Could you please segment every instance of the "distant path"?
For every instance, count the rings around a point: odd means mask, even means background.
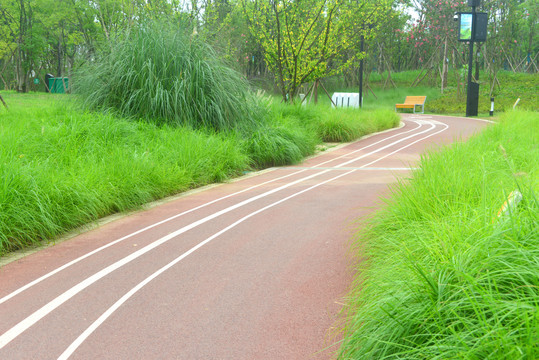
[[[382,195],[388,195],[387,185],[408,174],[423,151],[470,135],[486,126],[486,122],[471,119],[403,114],[404,127],[372,136],[310,159],[298,166],[278,168],[187,196],[121,219],[0,268],[0,359],[265,359],[328,359],[336,348],[334,326],[352,278],[351,263],[347,251],[355,220],[371,213]]]

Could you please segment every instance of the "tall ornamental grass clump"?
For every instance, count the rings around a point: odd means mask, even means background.
[[[355,248],[361,257],[354,289],[349,296],[349,309],[344,339],[339,354],[339,359],[539,359],[539,204],[538,200],[539,146],[539,114],[530,112],[513,112],[504,115],[499,124],[493,125],[466,143],[459,143],[440,153],[432,153],[423,158],[419,170],[415,171],[412,178],[397,185],[387,207],[373,218],[368,229],[358,234]],[[524,198],[513,210],[498,216],[499,211],[509,194],[517,189]]]
[[[98,56],[96,61],[87,63],[78,71],[74,84],[74,89],[88,108],[114,112],[121,116],[147,120],[161,124],[186,125],[196,128],[206,127],[220,130],[233,128],[239,126],[250,128],[256,121],[258,108],[256,97],[250,92],[248,83],[235,71],[225,65],[217,56],[211,48],[196,36],[187,36],[184,31],[165,24],[149,22],[117,35],[116,39],[110,43],[110,49]]]

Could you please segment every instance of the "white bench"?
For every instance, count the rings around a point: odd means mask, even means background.
[[[359,94],[357,93],[334,93],[332,97],[332,107],[350,107],[359,108]]]

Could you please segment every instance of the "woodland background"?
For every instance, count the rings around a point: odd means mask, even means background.
[[[132,28],[156,19],[177,26],[179,30],[200,37],[212,46],[221,57],[259,87],[280,93],[285,100],[305,90],[309,83],[331,77],[333,86],[343,88],[357,86],[360,58],[366,59],[365,75],[367,82],[371,73],[384,74],[382,80],[384,87],[395,86],[391,73],[409,70],[420,70],[412,85],[435,77],[442,92],[449,85],[457,88],[457,94],[464,90],[468,51],[467,44],[457,42],[457,23],[452,19],[457,11],[471,11],[465,1],[447,0],[390,0],[376,1],[308,0],[296,1],[220,0],[3,0],[0,6],[0,89],[22,91],[45,91],[44,78],[48,72],[58,77],[70,77],[80,64],[95,60],[98,55],[114,46],[114,39]],[[496,85],[498,70],[538,73],[539,41],[537,27],[539,16],[539,0],[483,0],[479,10],[489,13],[488,40],[476,47],[477,70],[474,75],[479,78],[479,70],[487,72],[492,88]],[[360,52],[361,37],[365,38],[365,52]]]

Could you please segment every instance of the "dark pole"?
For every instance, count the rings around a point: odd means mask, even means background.
[[[472,116],[473,111],[470,106],[471,101],[471,97],[473,97],[474,93],[472,90],[472,78],[473,56],[473,52],[475,35],[476,11],[475,1],[472,7],[472,17],[471,36],[469,46],[469,56],[468,69],[467,92],[467,99],[466,116]]]
[[[364,62],[364,58],[362,57],[360,61],[359,80],[359,107],[362,108],[362,98],[363,98],[362,94],[363,90],[362,88],[363,82]],[[363,53],[364,49],[364,36],[362,33],[361,38],[361,43],[360,52]]]

